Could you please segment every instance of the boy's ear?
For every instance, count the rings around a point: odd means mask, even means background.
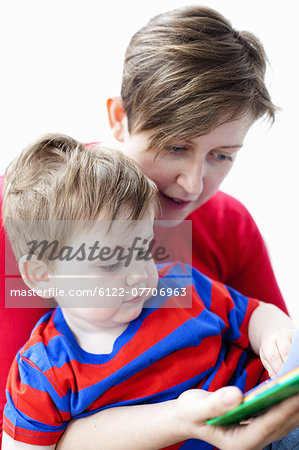
[[[40,260],[34,255],[25,255],[20,258],[19,263],[19,269],[22,276],[23,280],[26,284],[31,290],[36,290],[43,291],[43,295],[37,294],[44,298],[49,298],[53,297],[53,293],[51,296],[49,288],[52,287],[52,281],[49,275],[48,267],[44,261]]]
[[[107,99],[107,106],[109,122],[114,138],[120,142],[124,142],[125,131],[126,126],[127,128],[127,123],[126,116],[123,105],[123,101],[121,97],[115,97]]]

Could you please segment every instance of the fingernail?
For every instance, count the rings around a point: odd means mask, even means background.
[[[239,392],[234,389],[230,389],[232,390],[227,390],[224,394],[224,403],[229,406],[229,405],[233,405],[237,403],[238,403],[239,399]]]

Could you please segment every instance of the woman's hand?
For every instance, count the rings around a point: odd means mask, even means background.
[[[217,426],[212,426],[205,423],[207,419],[221,415],[239,404],[242,398],[242,393],[235,387],[225,387],[213,393],[206,392],[201,390],[189,390],[182,394],[178,399],[178,405],[181,409],[181,419],[182,427],[188,429],[189,438],[200,439],[224,450],[230,450],[234,449],[243,450],[260,450],[270,443],[280,439],[299,426],[299,395],[294,396],[275,406],[266,413],[252,420],[247,425]]]
[[[63,435],[56,448],[60,450],[93,450],[97,449],[118,450],[157,450],[188,439],[199,439],[207,442],[223,450],[260,450],[270,443],[281,438],[299,425],[299,395],[293,397],[274,407],[266,413],[254,419],[248,425],[218,426],[207,425],[206,420],[221,415],[240,404],[242,400],[242,393],[237,387],[226,387],[212,393],[196,389],[186,391],[174,400],[153,404],[111,408],[71,422]]]

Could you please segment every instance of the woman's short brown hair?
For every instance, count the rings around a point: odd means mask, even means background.
[[[161,150],[170,142],[192,138],[208,133],[219,125],[249,113],[254,121],[266,115],[273,121],[276,108],[272,102],[264,81],[266,66],[266,56],[261,42],[251,33],[245,31],[237,32],[221,14],[207,7],[190,6],[156,16],[133,36],[126,52],[121,92],[130,132],[150,131],[150,146]]]

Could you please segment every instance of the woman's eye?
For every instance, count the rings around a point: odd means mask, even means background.
[[[212,156],[216,159],[221,162],[222,161],[226,161],[233,162],[234,159],[232,155],[228,155],[217,153],[211,153]]]
[[[187,148],[184,146],[170,146],[169,149],[170,153],[175,154],[183,153],[187,151]]]
[[[113,264],[104,266],[100,266],[101,269],[107,272],[110,272],[118,270],[122,265],[122,263],[123,262],[119,261]]]

